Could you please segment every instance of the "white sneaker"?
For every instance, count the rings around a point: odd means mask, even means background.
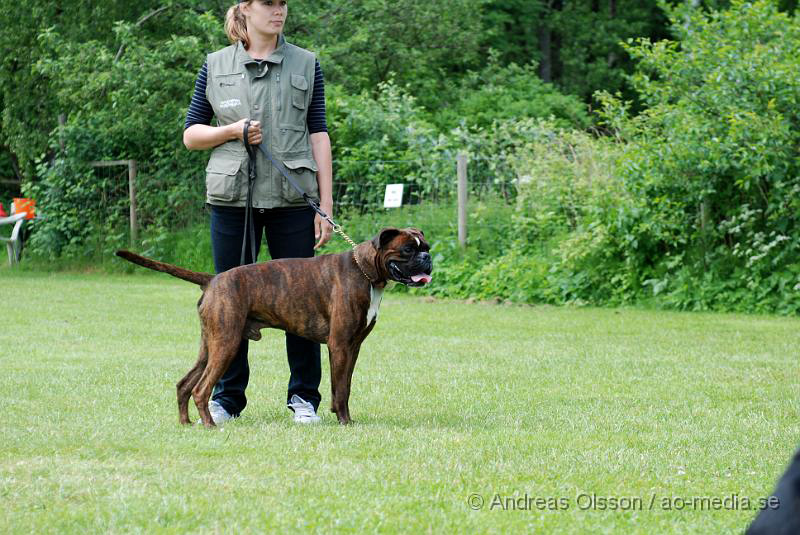
[[[298,423],[309,424],[317,423],[322,419],[317,415],[312,403],[306,401],[297,395],[293,395],[290,401],[287,405],[290,409],[294,411],[294,421]]]
[[[209,412],[214,423],[218,426],[234,418],[234,417],[225,410],[222,405],[215,401],[211,400],[208,405]],[[202,424],[202,420],[200,418],[197,422],[197,424]]]

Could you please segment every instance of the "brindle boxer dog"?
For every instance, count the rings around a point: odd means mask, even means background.
[[[283,259],[237,267],[217,275],[194,272],[146,258],[124,250],[116,251],[118,256],[142,266],[166,273],[201,286],[203,293],[197,305],[201,323],[201,347],[196,365],[176,384],[180,423],[189,424],[188,401],[191,394],[205,427],[215,426],[207,406],[214,386],[230,365],[243,338],[261,339],[260,329],[267,327],[280,329],[328,346],[331,378],[331,408],[342,425],[351,422],[348,404],[352,375],[361,344],[375,325],[379,305],[387,282],[393,280],[409,286],[422,286],[431,281],[432,261],[423,233],[417,229],[385,228],[372,240],[361,243],[352,251],[309,258]]]

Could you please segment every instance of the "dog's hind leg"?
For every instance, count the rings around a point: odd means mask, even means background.
[[[208,408],[208,403],[214,386],[228,368],[235,356],[241,340],[241,330],[232,330],[236,334],[232,336],[228,334],[218,337],[209,337],[206,344],[207,356],[207,364],[195,386],[192,390],[192,396],[203,423],[207,427],[215,427]]]
[[[179,419],[181,424],[187,425],[191,423],[188,414],[188,402],[193,390],[203,373],[206,367],[208,359],[207,343],[204,336],[201,340],[201,345],[197,361],[193,368],[176,384],[179,413]]]

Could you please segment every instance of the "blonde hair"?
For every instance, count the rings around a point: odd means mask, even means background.
[[[238,2],[229,8],[225,17],[224,28],[231,45],[241,40],[246,49],[249,43],[246,20],[241,10],[240,6],[242,2]],[[252,0],[248,0],[248,4]]]

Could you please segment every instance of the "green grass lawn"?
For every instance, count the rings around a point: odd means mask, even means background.
[[[3,314],[0,326],[0,415],[0,526],[9,533],[255,533],[259,532],[436,533],[740,533],[756,512],[742,509],[741,500],[767,496],[800,441],[800,319],[759,316],[468,304],[386,295],[376,328],[364,344],[354,377],[350,406],[355,425],[341,428],[329,410],[329,374],[323,349],[323,424],[309,428],[294,425],[284,404],[288,371],[281,332],[265,331],[265,340],[251,345],[250,403],[242,418],[218,430],[179,426],[174,386],[196,359],[199,329],[194,307],[200,293],[196,286],[161,275],[116,276],[24,273],[3,268],[0,273]],[[741,501],[733,510],[665,509],[665,500],[732,497]],[[600,509],[602,498],[622,498],[624,510]],[[516,511],[496,506],[504,498],[522,498]],[[597,496],[597,507],[585,509],[591,495]]]

